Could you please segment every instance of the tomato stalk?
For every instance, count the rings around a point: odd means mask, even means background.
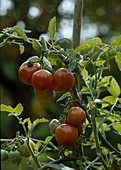
[[[92,102],[90,101],[89,105],[90,103],[90,111],[92,123],[92,127],[94,134],[95,141],[97,153],[97,155],[100,159],[102,163],[106,170],[109,170],[109,166],[108,168],[107,164],[104,159],[101,152],[100,143],[98,135],[98,131],[95,118],[96,116],[97,111],[95,107],[94,107]]]

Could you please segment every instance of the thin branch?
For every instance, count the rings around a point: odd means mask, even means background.
[[[75,47],[79,46],[80,42],[80,36],[82,24],[82,20],[83,8],[83,0],[76,0],[75,5],[74,14],[73,29],[73,48],[77,48]]]

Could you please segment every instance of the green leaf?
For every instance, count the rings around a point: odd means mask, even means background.
[[[48,29],[49,33],[51,39],[53,39],[54,36],[56,31],[56,17],[55,16],[50,20]]]
[[[46,57],[43,57],[43,62],[44,68],[45,68],[50,71],[52,71],[52,67],[50,62],[49,61]]]
[[[52,138],[52,136],[48,136],[48,138],[47,136],[44,142],[46,144],[48,144]]]
[[[115,79],[112,77],[112,79],[110,83],[110,85],[108,89],[109,92],[112,96],[117,97],[120,95],[120,87]]]
[[[105,147],[101,147],[102,151],[102,154],[106,156],[109,154],[109,150]]]
[[[117,146],[120,151],[121,151],[121,143],[118,143]]]
[[[68,71],[71,72],[75,69],[77,63],[78,62],[74,60],[69,64]]]
[[[32,123],[30,119],[31,118],[27,118],[23,120],[23,122],[28,124],[28,129],[30,130],[32,127]]]
[[[14,109],[14,111],[17,116],[21,115],[22,111],[23,111],[23,107],[21,103],[19,103]]]
[[[25,49],[23,45],[21,44],[19,44],[20,55],[21,54],[23,54]]]
[[[34,39],[32,41],[32,45],[33,49],[39,53],[40,56],[42,53],[42,47],[38,40]]]
[[[121,123],[116,123],[112,125],[113,129],[114,129],[118,132],[121,133]]]
[[[103,123],[103,126],[102,124],[104,131],[109,131],[110,130],[109,126],[105,123]]]
[[[112,45],[116,46],[120,46],[121,44],[121,35],[119,36],[115,39],[112,41]]]
[[[27,31],[22,28],[18,26],[14,26],[13,28],[15,32],[16,31],[18,35],[22,38],[23,38],[24,41],[28,41],[28,39],[25,33]]]
[[[75,49],[76,52],[88,49],[89,48],[93,48],[91,47],[97,46],[101,44],[102,44],[102,40],[98,37],[92,39],[90,39],[86,41]]]
[[[40,123],[45,123],[50,121],[44,118],[40,118],[42,119],[37,119],[34,121],[33,122],[34,127],[35,126]]]
[[[58,102],[63,100],[71,96],[70,92],[66,92],[68,93],[64,93],[57,101]]]
[[[98,67],[102,65],[107,61],[105,60],[97,60],[95,64],[97,65],[95,66],[99,66]]]
[[[102,109],[110,105],[113,105],[115,101],[115,97],[111,96],[107,96],[103,98],[103,101],[105,101],[105,103],[102,103]]]
[[[2,104],[0,106],[0,111],[3,111],[13,113],[14,111],[14,109],[10,106]]]
[[[88,71],[84,68],[81,72],[82,75],[85,80],[88,76]]]
[[[116,57],[115,55],[115,60],[120,71],[121,71],[121,52],[117,52]]]

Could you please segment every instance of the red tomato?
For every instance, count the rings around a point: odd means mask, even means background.
[[[53,88],[55,91],[61,92],[65,92],[69,90],[74,86],[75,80],[73,74],[71,72],[67,72],[69,71],[65,68],[61,68],[59,69],[54,73],[54,77]]]
[[[52,87],[53,81],[53,75],[48,71],[43,69],[43,70],[36,71],[32,76],[31,82],[33,87],[38,90],[42,90],[49,89]]]
[[[19,79],[25,84],[27,85],[31,85],[31,78],[34,72],[35,72],[40,69],[40,64],[38,63],[34,63],[33,66],[29,67],[28,67],[27,63],[29,62],[27,61],[25,62],[19,67],[18,74]]]
[[[80,124],[74,127],[76,127],[78,131],[78,134],[82,133],[83,131],[84,124]]]
[[[73,125],[76,126],[84,123],[86,119],[86,113],[85,112],[82,108],[78,107],[72,107],[69,111],[67,115],[67,121],[68,123]]]
[[[55,131],[55,137],[57,141],[58,144],[65,146],[70,146],[74,145],[78,136],[78,131],[76,127],[72,125],[68,124],[62,124],[58,126]]]

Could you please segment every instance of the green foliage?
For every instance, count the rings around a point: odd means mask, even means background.
[[[24,43],[28,43],[32,45],[33,50],[37,51],[38,55],[28,59],[30,64],[35,62],[39,62],[42,68],[46,69],[54,73],[59,67],[65,67],[75,75],[75,85],[71,90],[65,93],[60,93],[55,102],[59,102],[63,109],[58,118],[61,123],[66,123],[66,118],[69,108],[76,105],[83,108],[86,112],[86,122],[84,125],[83,132],[79,136],[74,146],[68,147],[58,146],[57,143],[53,142],[54,136],[49,134],[44,140],[38,139],[32,139],[37,141],[35,151],[29,146],[29,142],[27,145],[31,155],[29,159],[31,166],[39,170],[50,168],[55,169],[68,169],[70,170],[74,168],[73,163],[81,169],[87,170],[90,168],[99,170],[103,167],[108,170],[111,165],[111,162],[116,160],[112,157],[117,156],[117,166],[121,159],[121,145],[120,141],[121,135],[121,114],[120,110],[121,106],[121,88],[118,80],[110,73],[111,61],[115,62],[119,69],[119,74],[121,69],[119,48],[120,44],[120,36],[113,40],[112,44],[106,44],[98,37],[86,41],[80,45],[75,49],[72,48],[70,42],[70,48],[63,48],[59,42],[63,39],[46,42],[43,37],[40,41],[34,38],[28,38],[26,34],[29,32],[16,26],[2,30],[2,33],[4,38],[0,45],[3,46],[9,43],[13,43],[19,46],[21,55],[24,51]],[[31,138],[37,125],[50,122],[45,118],[38,118],[32,121],[30,117],[28,118],[22,119],[23,106],[19,103],[15,108],[4,104],[1,104],[0,108],[2,112],[8,112],[8,116],[14,116],[22,127],[24,131],[25,139],[26,137],[28,142]],[[7,150],[16,149],[24,137],[17,134],[14,140],[2,148]],[[50,40],[53,40],[56,30],[56,18],[54,17],[50,20],[48,29],[50,37]],[[115,145],[112,140],[115,134],[117,139]],[[111,132],[112,139],[107,138]],[[48,152],[55,153],[49,157]],[[45,155],[46,161],[40,159]],[[41,125],[40,130],[38,133],[41,133]],[[57,153],[56,157],[52,156]],[[69,162],[69,165],[64,163]]]

